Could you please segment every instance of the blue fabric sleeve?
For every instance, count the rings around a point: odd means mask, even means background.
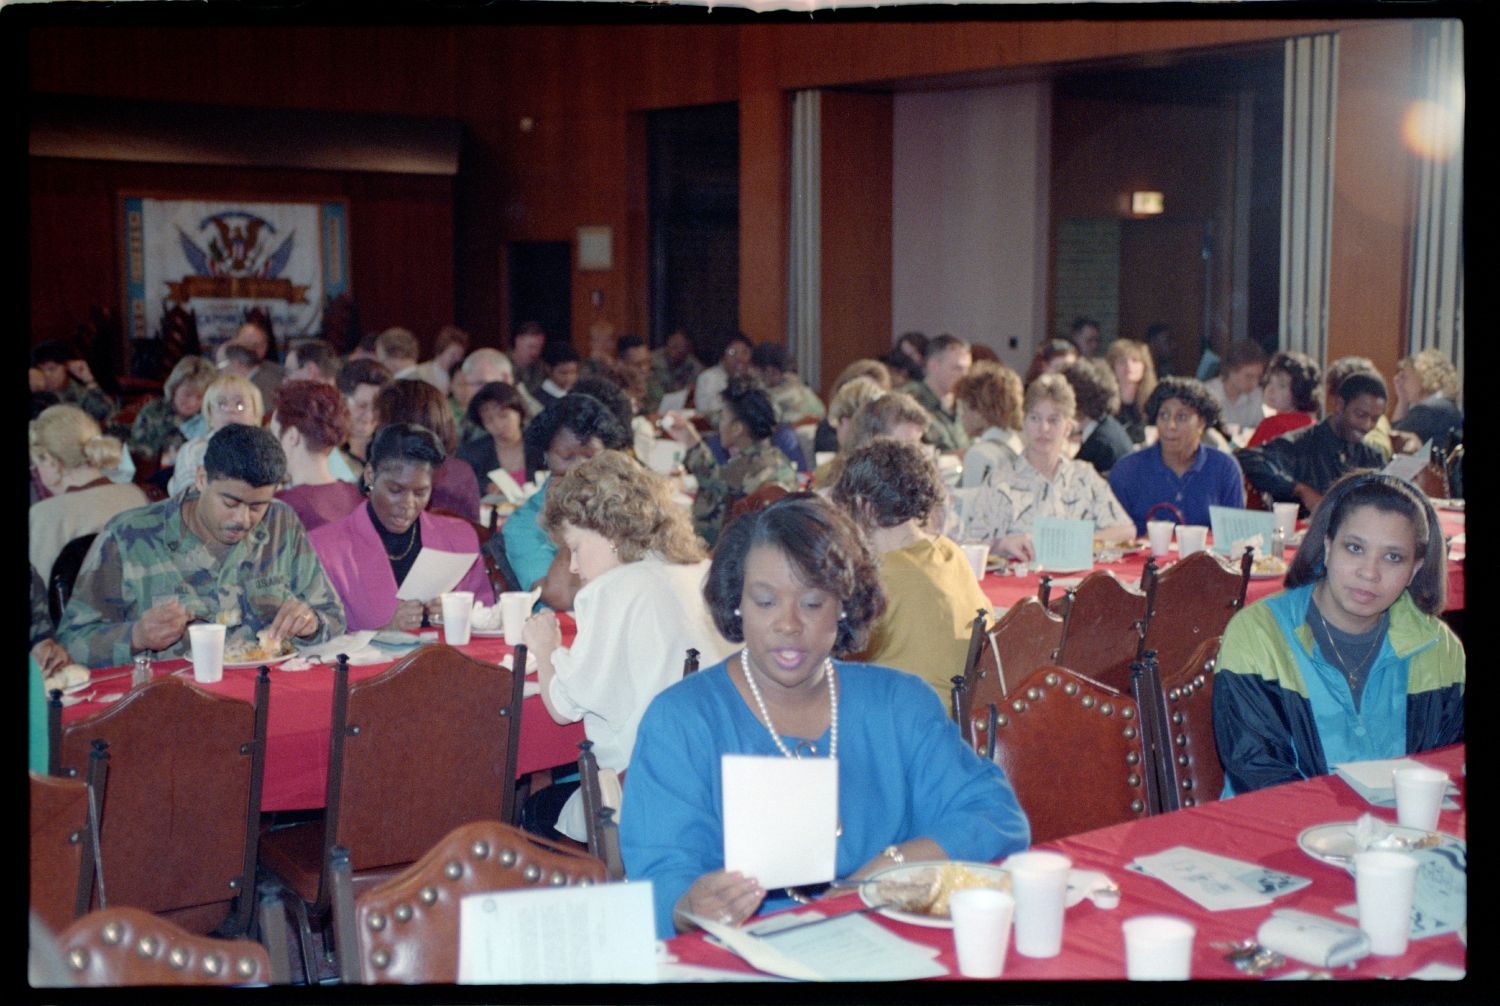
[[[544,504],[547,484],[542,487],[522,504],[506,521],[501,531],[507,557],[519,580],[517,589],[530,590],[546,575],[557,549],[539,525],[539,515]]]

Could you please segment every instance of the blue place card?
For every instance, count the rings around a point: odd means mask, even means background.
[[[1272,512],[1211,505],[1209,509],[1213,542],[1212,551],[1224,555],[1230,555],[1234,542],[1261,535],[1259,554],[1269,554],[1272,535],[1275,529],[1275,518]],[[1242,553],[1241,549],[1233,551],[1236,556]]]
[[[1095,526],[1093,521],[1046,517],[1039,517],[1035,520],[1032,533],[1035,563],[1039,569],[1060,572],[1087,570],[1093,567],[1093,541]]]

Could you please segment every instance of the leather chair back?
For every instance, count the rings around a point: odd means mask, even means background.
[[[460,900],[467,894],[534,887],[580,885],[605,882],[605,866],[598,860],[493,820],[471,822],[449,832],[417,861],[400,874],[353,897],[347,858],[334,856],[334,923],[341,973],[347,983],[450,983],[457,980]]]
[[[251,940],[223,940],[195,934],[144,910],[123,906],[99,910],[78,919],[59,934],[58,941],[68,972],[78,985],[94,987],[111,986],[144,986],[269,984],[284,977],[273,973],[272,959],[265,946]]]
[[[1128,692],[1130,685],[1130,664],[1137,655],[1145,623],[1146,599],[1142,592],[1126,586],[1106,571],[1096,571],[1086,575],[1077,588],[1068,592],[1064,605],[1064,625],[1056,663],[1122,693]]]
[[[84,781],[45,776],[30,772],[30,906],[54,933],[70,923],[88,906],[92,884],[91,858],[86,865],[85,853],[90,847],[89,822],[89,787]]]
[[[1219,758],[1213,729],[1212,700],[1217,655],[1222,636],[1215,636],[1201,642],[1191,656],[1174,667],[1161,666],[1161,695],[1165,705],[1168,732],[1162,744],[1165,810],[1189,807],[1219,799],[1224,783],[1224,772]]]
[[[1047,665],[1025,679],[1003,704],[995,704],[995,761],[1002,766],[1031,824],[1033,845],[1072,834],[1147,816],[1150,811],[1146,783],[1147,764],[1136,703],[1130,698],[1062,668]]]
[[[1152,563],[1144,579],[1148,612],[1142,650],[1154,650],[1164,674],[1180,669],[1205,641],[1222,635],[1231,617],[1242,605],[1248,581],[1248,566],[1241,560],[1238,567],[1205,550],[1180,560],[1158,573]]]

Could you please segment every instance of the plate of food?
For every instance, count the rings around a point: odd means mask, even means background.
[[[952,923],[947,901],[954,892],[970,888],[1010,889],[1010,879],[1007,872],[993,864],[962,861],[929,861],[895,865],[871,875],[860,885],[859,893],[866,906],[891,919],[925,927],[952,928]]]
[[[1251,579],[1257,580],[1284,577],[1289,567],[1284,558],[1271,555],[1260,555],[1252,563],[1250,574]]]
[[[1359,822],[1350,821],[1313,826],[1303,830],[1297,837],[1298,847],[1311,858],[1342,868],[1352,867],[1353,856],[1362,849],[1356,835]],[[1449,834],[1391,824],[1385,826],[1385,834],[1369,842],[1365,849],[1378,850],[1410,851],[1450,844],[1466,849],[1465,841]]]
[[[1097,561],[1111,562],[1127,555],[1133,555],[1148,548],[1148,543],[1135,539],[1128,538],[1118,539],[1106,539],[1096,536],[1093,541],[1093,549]]]
[[[281,640],[272,645],[266,630],[260,630],[255,641],[238,641],[226,643],[224,652],[223,665],[225,669],[254,667],[277,664],[297,655],[295,650],[288,640]]]

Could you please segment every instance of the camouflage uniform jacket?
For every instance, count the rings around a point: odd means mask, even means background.
[[[969,444],[969,438],[958,419],[956,407],[952,413],[945,411],[935,393],[922,380],[908,384],[900,389],[914,398],[928,411],[930,420],[923,438],[924,442],[934,445],[943,453],[955,453],[964,450]]]
[[[798,489],[796,469],[786,455],[768,440],[755,443],[742,449],[725,463],[719,464],[705,444],[700,441],[686,452],[683,462],[685,467],[699,482],[692,509],[695,530],[712,545],[715,541],[731,505],[766,483],[774,483],[790,491]]]
[[[704,369],[703,364],[690,354],[675,365],[668,364],[664,349],[659,348],[652,352],[653,373],[663,393],[689,388],[695,384],[698,374]]]
[[[200,421],[193,426],[202,425],[200,413],[186,420],[176,415],[169,402],[164,398],[156,398],[144,405],[138,413],[131,428],[129,443],[130,448],[153,458],[158,458],[169,449],[179,447],[202,429],[191,433],[184,427],[195,419]]]
[[[320,642],[341,634],[346,626],[343,607],[291,507],[280,501],[272,501],[260,523],[218,560],[199,538],[183,525],[181,506],[197,492],[190,492],[125,512],[111,520],[88,551],[57,634],[74,659],[93,668],[126,663],[132,658],[131,633],[135,621],[152,606],[177,596],[192,615],[212,620],[225,611],[239,623],[228,628],[227,642],[254,643],[257,630],[266,627],[287,598],[300,598],[312,608],[321,623],[309,641]],[[186,633],[159,655],[179,658],[190,652]]]
[[[803,420],[810,418],[823,418],[826,414],[826,408],[817,395],[794,374],[787,374],[779,385],[766,389],[782,422],[796,426]]]
[[[97,387],[89,388],[70,376],[67,384],[58,394],[63,403],[76,405],[100,423],[104,425],[117,410],[118,406],[114,399]]]

